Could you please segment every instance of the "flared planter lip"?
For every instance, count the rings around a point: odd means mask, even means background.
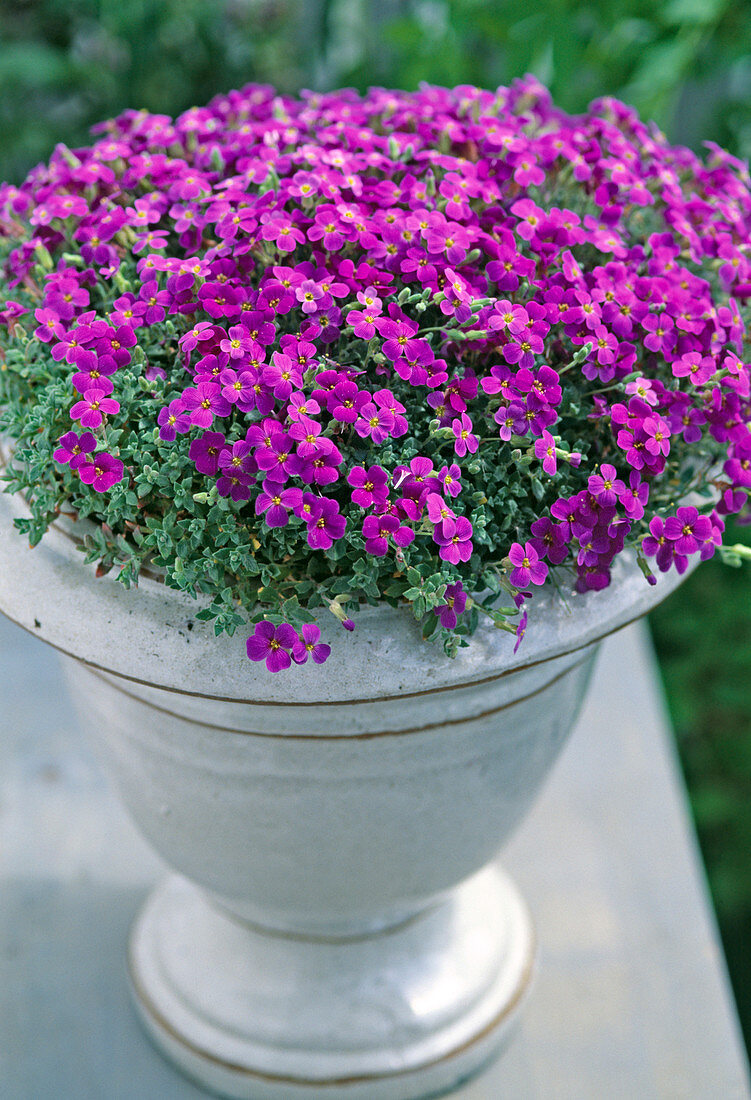
[[[628,550],[614,562],[611,585],[601,592],[559,594],[549,583],[529,601],[527,635],[515,655],[515,637],[484,622],[454,660],[446,657],[438,643],[423,640],[420,628],[407,609],[367,605],[354,615],[355,631],[348,632],[325,610],[317,618],[333,651],[325,666],[295,665],[277,677],[246,658],[243,631],[215,636],[212,626],[194,618],[203,603],[146,576],[136,586],[127,590],[112,573],[96,579],[93,565],[84,564],[77,539],[55,524],[33,550],[13,524],[13,518],[29,514],[22,497],[0,493],[0,611],[19,626],[91,668],[149,688],[203,699],[280,708],[385,702],[489,684],[508,675],[584,649],[645,614],[664,599],[685,579],[674,572],[658,576],[657,584],[650,587]]]

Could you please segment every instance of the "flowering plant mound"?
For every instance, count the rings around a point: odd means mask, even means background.
[[[645,577],[710,556],[721,541],[724,514],[742,510],[751,486],[750,369],[745,360],[745,301],[751,294],[751,195],[746,167],[714,145],[705,163],[685,148],[674,148],[619,101],[599,100],[583,118],[563,114],[533,78],[491,92],[469,87],[279,97],[268,87],[250,86],[176,119],[134,111],[101,126],[93,146],[72,151],[62,146],[19,187],[0,187],[0,245],[10,298],[0,312],[2,431],[13,443],[6,488],[25,493],[31,514],[17,523],[34,545],[61,512],[94,521],[84,540],[87,557],[131,585],[145,563],[162,567],[167,585],[211,597],[198,614],[223,631],[254,623],[247,655],[274,670],[329,656],[314,613],[324,605],[350,630],[349,610],[363,601],[408,602],[417,619],[453,653],[484,615],[522,638],[525,602],[547,579],[582,590],[607,587],[612,562],[627,545],[636,549]]]

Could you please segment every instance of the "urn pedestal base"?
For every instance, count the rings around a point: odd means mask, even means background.
[[[184,879],[172,876],[149,897],[132,930],[129,961],[134,999],[143,1022],[156,1043],[187,1075],[220,1095],[243,1100],[410,1100],[446,1091],[478,1070],[498,1052],[511,1030],[531,980],[534,958],[534,938],[528,911],[513,883],[492,864],[465,882],[441,902],[397,925],[374,934],[344,938],[293,935],[249,924],[225,910]]]

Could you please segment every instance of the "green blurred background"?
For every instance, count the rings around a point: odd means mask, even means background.
[[[17,182],[61,140],[72,146],[85,141],[91,124],[131,106],[171,114],[251,80],[274,83],[282,92],[375,84],[411,89],[423,80],[443,84],[471,83],[492,88],[530,70],[545,82],[561,106],[579,112],[596,95],[611,93],[635,105],[643,116],[655,119],[672,140],[698,148],[708,138],[747,158],[751,152],[751,8],[747,0],[496,0],[81,0],[0,0],[0,178]],[[713,561],[707,564],[650,618],[676,734],[747,1042],[751,1040],[751,577]],[[751,528],[731,530],[729,540],[751,542]]]

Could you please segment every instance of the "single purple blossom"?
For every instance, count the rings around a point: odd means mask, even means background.
[[[305,493],[303,497],[303,516],[307,524],[307,540],[310,548],[325,550],[330,548],[334,542],[343,536],[346,528],[346,518],[339,513],[339,506],[336,501],[326,497],[318,497],[310,493]]]
[[[548,566],[540,560],[537,551],[532,542],[526,542],[523,546],[517,543],[512,544],[509,554],[509,558],[514,568],[511,572],[509,577],[511,584],[520,589],[525,588],[530,584],[541,585],[545,582],[548,572]]]
[[[124,463],[106,452],[101,452],[79,466],[78,471],[81,481],[92,486],[96,492],[103,493],[122,480],[124,475]]]
[[[203,428],[210,428],[215,416],[224,417],[230,414],[232,406],[223,395],[220,385],[214,382],[201,382],[195,387],[190,387],[183,391],[181,398],[184,410],[190,415],[191,424]]]
[[[452,629],[457,625],[458,617],[465,609],[467,601],[467,596],[460,581],[446,587],[443,603],[434,608],[434,612],[439,618],[441,624],[444,628]]]
[[[466,562],[471,556],[473,548],[472,538],[473,530],[471,522],[465,516],[459,516],[454,519],[446,519],[434,528],[433,539],[439,547],[439,557],[443,560],[456,565],[461,561]]]
[[[284,527],[289,523],[289,511],[295,512],[302,506],[303,492],[297,488],[291,488],[283,489],[272,482],[267,481],[262,492],[256,497],[255,508],[257,516],[266,513],[265,520],[268,527],[273,528]]]
[[[309,623],[303,625],[296,643],[292,651],[292,658],[298,664],[304,664],[310,656],[316,664],[323,664],[331,654],[331,648],[328,644],[320,642],[320,630],[317,625]]]
[[[222,433],[207,431],[190,443],[189,456],[195,464],[198,471],[212,477],[218,471],[220,454],[223,448],[228,446],[225,437]]]
[[[92,387],[85,392],[83,399],[75,403],[70,411],[71,418],[79,421],[83,427],[92,428],[98,428],[102,423],[105,415],[113,415],[121,409],[117,401],[109,397],[104,389],[97,387]]]
[[[664,531],[665,537],[673,542],[675,554],[687,556],[698,551],[703,543],[710,539],[712,534],[712,527],[709,517],[705,515],[700,515],[696,507],[690,506],[682,506],[677,509],[676,515],[665,520]]]
[[[474,453],[478,450],[479,442],[478,438],[472,431],[473,426],[472,421],[466,413],[462,413],[460,417],[452,420],[451,427],[455,437],[455,442],[454,446],[455,452],[458,457],[463,457],[468,453]]]
[[[270,622],[264,620],[256,625],[254,632],[247,640],[246,646],[248,658],[253,661],[260,661],[265,660],[267,669],[272,672],[276,672],[289,668],[291,664],[290,651],[300,642],[297,633],[289,623],[283,623],[276,627]]]
[[[160,430],[159,435],[161,439],[167,442],[174,441],[178,434],[183,434],[189,431],[191,426],[191,416],[184,408],[180,398],[172,400],[169,405],[160,409],[157,419]]]
[[[364,508],[374,506],[383,506],[388,498],[388,476],[386,472],[381,466],[373,465],[366,469],[360,466],[353,467],[347,475],[347,482],[353,488],[352,497],[353,502]]]
[[[625,483],[617,477],[617,471],[611,464],[605,463],[600,466],[600,473],[589,476],[588,483],[589,491],[597,500],[600,507],[609,507],[615,504],[626,491]]]
[[[404,547],[410,544],[414,538],[414,531],[407,527],[401,525],[399,518],[390,512],[379,516],[371,515],[366,517],[363,522],[362,532],[365,540],[365,548],[368,553],[377,557],[385,556],[388,551],[389,538],[399,547]]]
[[[75,431],[69,431],[62,436],[58,442],[58,446],[53,455],[56,461],[67,464],[73,469],[77,469],[87,461],[86,455],[96,449],[96,437],[90,432],[85,432],[79,436]]]
[[[556,445],[554,438],[547,430],[544,430],[541,437],[536,440],[534,446],[535,456],[542,461],[542,467],[544,472],[550,476],[554,476],[557,470]]]

